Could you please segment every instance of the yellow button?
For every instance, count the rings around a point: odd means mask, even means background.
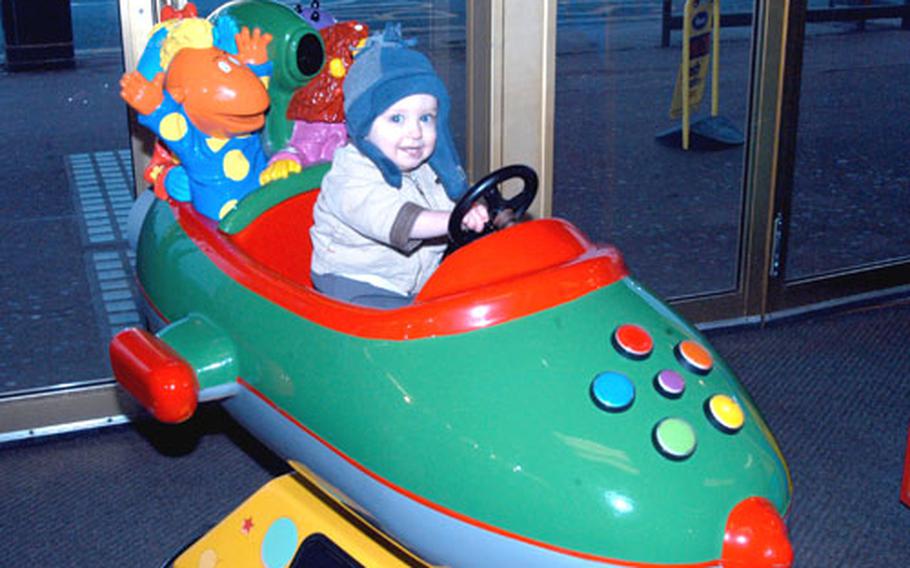
[[[730,396],[719,394],[711,397],[708,401],[706,407],[707,413],[713,424],[726,433],[734,433],[738,431],[743,427],[745,418],[742,408]]]

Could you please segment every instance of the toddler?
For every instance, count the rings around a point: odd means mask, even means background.
[[[454,201],[466,191],[466,177],[460,165],[448,125],[450,102],[445,86],[425,56],[407,46],[401,39],[399,27],[387,27],[382,34],[371,36],[355,58],[344,81],[344,108],[350,141],[335,152],[330,170],[326,175],[314,209],[312,277],[317,290],[341,300],[379,308],[394,308],[409,304],[438,265],[446,245],[445,237]],[[481,232],[489,218],[486,208],[478,204],[465,217],[463,224],[470,230]]]

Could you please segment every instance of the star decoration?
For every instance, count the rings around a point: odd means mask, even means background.
[[[244,535],[248,535],[252,529],[254,525],[253,521],[251,517],[248,517],[243,520],[241,530]]]

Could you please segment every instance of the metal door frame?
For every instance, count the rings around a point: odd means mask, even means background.
[[[768,260],[768,280],[766,297],[762,311],[763,319],[767,321],[814,311],[853,304],[881,301],[893,296],[902,296],[910,292],[910,260],[889,260],[848,268],[834,272],[787,281],[786,272],[795,171],[804,46],[806,25],[809,20],[806,0],[788,1],[786,42],[782,86],[780,97],[782,107],[776,175],[777,181],[773,197],[772,226],[770,235],[772,253]]]
[[[791,0],[776,2],[756,2],[755,16],[752,20],[752,47],[750,69],[750,82],[741,192],[743,197],[735,288],[727,292],[697,295],[675,299],[669,303],[681,314],[705,328],[760,322],[765,314],[769,268],[773,250],[774,220],[773,205],[777,191],[780,148],[779,143],[783,115],[790,110],[783,105],[781,96],[787,58],[787,15],[790,10]]]

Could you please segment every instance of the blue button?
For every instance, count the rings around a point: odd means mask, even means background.
[[[622,374],[615,372],[604,372],[597,375],[591,385],[591,395],[597,405],[606,411],[617,412],[623,411],[630,407],[635,398],[635,387],[629,378]]]

